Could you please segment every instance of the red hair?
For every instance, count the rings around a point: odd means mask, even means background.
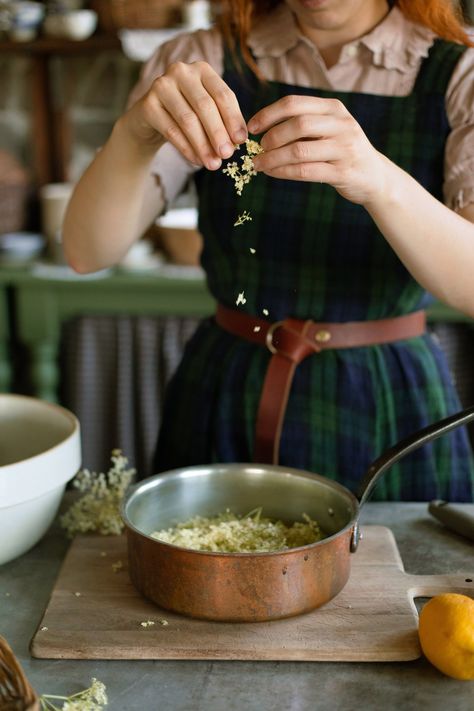
[[[461,9],[457,0],[395,0],[395,4],[407,18],[432,30],[438,37],[469,46],[474,46],[464,28],[465,23]],[[284,0],[216,0],[221,10],[218,16],[217,21],[226,42],[234,50],[237,41],[246,64],[258,75],[261,75],[247,47],[247,38],[250,31],[255,22],[280,4]]]

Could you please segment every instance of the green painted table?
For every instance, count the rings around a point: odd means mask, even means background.
[[[0,391],[8,391],[11,381],[12,367],[8,355],[11,327],[8,322],[7,293],[8,288],[13,292],[13,317],[15,321],[15,333],[22,344],[28,348],[30,356],[30,380],[35,396],[52,401],[57,400],[57,389],[59,380],[58,351],[62,324],[71,317],[82,315],[150,315],[206,316],[214,311],[214,301],[207,290],[204,278],[198,270],[190,272],[188,268],[167,267],[152,273],[135,273],[119,271],[111,271],[100,277],[72,275],[59,266],[56,271],[45,269],[40,277],[32,270],[0,269]],[[437,304],[429,310],[429,320],[441,322],[472,322],[472,320],[442,304]]]
[[[59,378],[58,353],[62,323],[77,315],[149,315],[206,316],[214,311],[214,301],[207,290],[203,276],[196,272],[196,276],[190,277],[187,268],[168,270],[169,276],[157,272],[152,274],[116,272],[112,271],[101,277],[77,276],[59,278],[64,271],[58,270],[58,277],[38,276],[31,270],[16,271],[0,269],[0,389],[7,390],[10,382],[11,368],[7,355],[9,332],[6,316],[6,295],[8,287],[13,290],[15,330],[21,344],[27,347],[30,355],[30,380],[35,397],[56,402]]]

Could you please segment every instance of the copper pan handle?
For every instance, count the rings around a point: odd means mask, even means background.
[[[388,449],[371,464],[361,482],[357,496],[361,508],[368,499],[379,480],[388,468],[413,451],[458,427],[465,425],[474,419],[474,406],[431,424],[402,440]],[[359,543],[360,533],[357,519],[354,526],[351,542],[351,551],[355,552]]]

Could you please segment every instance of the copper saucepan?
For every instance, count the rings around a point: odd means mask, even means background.
[[[361,483],[358,497],[336,482],[321,476],[281,466],[242,464],[217,464],[184,468],[150,477],[132,488],[125,500],[122,512],[127,531],[130,575],[134,585],[143,595],[164,608],[193,617],[221,621],[256,622],[288,617],[307,612],[331,600],[344,586],[349,578],[351,554],[356,551],[359,540],[359,513],[382,474],[397,461],[415,449],[474,419],[474,406],[424,428],[389,449],[370,465]],[[321,541],[302,547],[274,553],[219,553],[196,551],[161,542],[148,535],[153,531],[167,528],[196,515],[213,516],[229,508],[237,514],[244,514],[262,505],[265,516],[289,522],[300,520],[303,512],[315,519],[329,536]]]

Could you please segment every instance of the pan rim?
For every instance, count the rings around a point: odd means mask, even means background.
[[[353,528],[359,517],[360,507],[357,497],[343,485],[324,476],[307,471],[280,465],[270,465],[238,462],[240,463],[217,463],[205,465],[195,465],[161,472],[144,479],[131,487],[127,493],[122,503],[121,512],[122,519],[127,529],[152,542],[173,551],[199,556],[225,558],[262,558],[291,555],[316,548],[333,540]],[[133,500],[143,495],[148,489],[152,489],[159,485],[164,479],[172,478],[183,478],[187,475],[198,475],[199,469],[208,474],[210,469],[214,471],[238,469],[247,469],[285,472],[290,475],[318,482],[343,495],[346,499],[352,514],[348,523],[336,532],[318,541],[302,546],[276,551],[244,552],[231,552],[203,551],[172,544],[153,537],[136,526],[130,519],[127,513],[127,508],[132,504]]]

